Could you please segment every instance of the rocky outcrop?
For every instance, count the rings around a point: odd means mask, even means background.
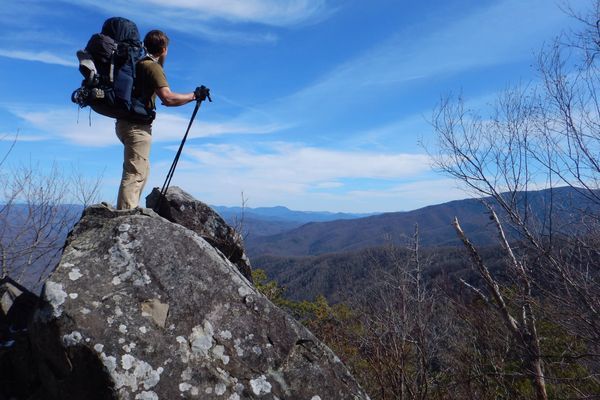
[[[230,261],[195,232],[159,217],[150,210],[118,211],[102,206],[94,206],[87,209],[69,237],[60,263],[45,284],[42,305],[37,307],[29,325],[29,336],[39,384],[38,399],[121,399],[126,400],[219,399],[228,400],[251,399],[292,399],[315,400],[368,398],[337,357],[307,330],[255,290]]]
[[[248,280],[252,281],[250,262],[245,252],[242,236],[237,231],[227,224],[219,214],[206,204],[196,199],[178,187],[169,187],[162,201],[159,188],[155,188],[146,199],[146,206],[154,210],[160,215],[170,221],[181,225],[197,233],[209,243],[223,253],[240,271]]]
[[[37,297],[9,278],[5,277],[0,280],[0,399],[36,399],[30,395],[36,391],[30,389],[40,386],[39,376],[35,372],[35,362],[28,335],[28,323],[38,301]]]

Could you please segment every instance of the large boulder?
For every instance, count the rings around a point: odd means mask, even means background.
[[[44,304],[36,310],[30,325],[30,336],[45,399],[117,399],[130,400],[217,399],[228,400],[251,399],[291,399],[316,400],[368,398],[338,358],[306,329],[258,292],[228,259],[195,232],[159,217],[150,210],[117,211],[102,205],[88,208],[69,236],[61,261],[46,283],[42,295]]]
[[[198,200],[177,186],[169,187],[165,196],[161,199],[160,189],[155,187],[146,198],[146,207],[150,208],[169,221],[179,224],[197,233],[214,247],[223,253],[240,271],[248,280],[252,281],[250,261],[245,252],[242,235],[225,222],[223,218],[208,205]]]
[[[36,391],[39,396],[40,379],[36,372],[35,361],[28,336],[28,324],[38,303],[38,297],[8,277],[0,278],[0,400],[11,399],[30,399],[43,398],[43,396],[36,397]]]

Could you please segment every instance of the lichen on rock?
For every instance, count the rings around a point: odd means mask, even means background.
[[[63,285],[49,280],[45,284],[44,293],[44,297],[48,304],[52,307],[54,317],[60,317],[62,310],[62,306],[68,296],[67,292],[63,290]]]
[[[49,383],[43,398],[51,400],[78,398],[89,400],[166,400],[179,398],[232,400],[253,399],[315,399],[316,394],[321,398],[346,400],[369,399],[337,357],[308,331],[258,292],[230,261],[195,232],[158,216],[150,210],[118,211],[105,206],[92,206],[86,210],[70,235],[60,263],[47,281],[44,292],[45,305],[35,315],[31,333],[40,363],[37,368],[45,374]]]

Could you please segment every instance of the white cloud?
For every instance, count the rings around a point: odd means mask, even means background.
[[[435,179],[431,179],[423,177],[423,179],[404,183],[397,184],[385,190],[354,190],[347,193],[348,198],[367,200],[367,199],[376,204],[386,205],[388,211],[394,210],[398,211],[402,210],[406,211],[430,205],[437,204],[459,199],[469,198],[473,195],[460,186],[456,180],[447,178]],[[396,203],[389,202],[396,199]],[[392,205],[396,204],[396,208]]]
[[[46,136],[42,135],[27,135],[8,133],[3,133],[5,134],[0,133],[0,141],[9,142],[33,142],[46,140],[50,139]]]
[[[174,0],[166,2],[159,0],[118,0],[107,2],[100,2],[93,0],[62,0],[69,3],[103,10],[107,13],[117,15],[126,15],[138,22],[143,22],[148,25],[165,26],[182,31],[197,33],[211,40],[248,43],[257,42],[272,42],[278,39],[273,33],[248,30],[240,31],[235,29],[234,25],[247,23],[278,27],[295,25],[303,23],[320,21],[330,14],[331,10],[327,5],[325,0],[223,0],[219,1],[207,0]]]
[[[104,16],[121,15],[130,18],[142,25],[165,28],[198,35],[208,40],[223,42],[244,43],[268,43],[277,41],[277,35],[267,29],[271,27],[280,27],[319,22],[331,14],[333,10],[325,0],[174,0],[167,1],[157,0],[114,0],[108,1],[78,0],[42,1],[31,1],[5,2],[0,13],[0,26],[11,28],[5,34],[0,28],[0,36],[10,37],[11,42],[17,41],[21,44],[42,43],[56,47],[58,41],[63,45],[69,43],[72,48],[71,38],[63,38],[60,26],[50,32],[44,22],[51,21],[62,21],[67,14],[75,18],[74,14],[64,12],[64,3],[79,8],[83,7],[100,11]],[[20,35],[14,35],[14,31],[23,32],[25,36],[42,29],[45,36],[40,37],[40,41],[31,42]],[[89,18],[88,12],[84,17]]]
[[[323,181],[325,182],[321,182],[314,185],[315,189],[327,189],[340,188],[344,186],[344,184],[340,182],[332,181]]]
[[[331,118],[334,112],[345,113],[360,109],[361,104],[373,102],[379,103],[388,100],[390,95],[399,100],[403,93],[408,100],[413,93],[402,91],[403,84],[449,74],[460,73],[478,68],[534,58],[534,53],[544,41],[550,39],[568,25],[569,17],[555,5],[545,0],[533,0],[525,2],[518,0],[494,1],[491,6],[473,8],[471,13],[438,25],[436,29],[425,31],[429,26],[416,23],[399,31],[396,35],[360,55],[338,66],[304,89],[271,103],[266,109],[270,114],[287,121],[295,121],[299,115],[309,114],[314,118]]]
[[[76,145],[94,147],[108,146],[120,143],[116,137],[114,128],[115,120],[90,112],[89,108],[79,110],[74,104],[72,108],[58,108],[41,111],[32,111],[28,108],[18,107],[7,107],[15,115],[28,124],[27,131],[43,132],[49,137],[61,137]],[[189,139],[235,134],[268,134],[276,131],[282,127],[275,125],[253,125],[235,122],[216,122],[196,121],[190,130]],[[189,122],[188,118],[180,115],[161,111],[153,125],[153,142],[163,142],[178,141],[182,139]],[[43,109],[44,107],[39,106],[35,109]]]
[[[173,28],[183,31],[195,33],[201,35],[204,39],[216,42],[231,43],[249,45],[259,43],[274,43],[278,41],[277,35],[269,32],[263,32],[255,33],[233,30],[224,30],[221,28],[216,28],[206,25],[201,25],[193,21],[179,21],[181,22],[173,26]]]
[[[88,110],[80,110],[74,105],[72,109],[63,108],[44,111],[34,111],[19,109],[12,109],[13,114],[28,124],[24,129],[47,133],[46,134],[51,137],[61,137],[67,140],[71,144],[85,146],[104,146],[119,143],[114,133],[114,120],[94,114],[90,115]]]
[[[278,26],[294,24],[316,15],[324,10],[326,3],[322,0],[222,0],[218,1],[210,0],[171,0],[167,3],[161,0],[128,0],[128,4],[150,7],[155,7],[194,14],[194,18],[203,19],[219,18],[235,22],[254,22]]]
[[[468,193],[458,188],[455,180],[432,178],[426,173],[413,176],[411,182],[401,183],[400,179],[377,189],[361,190],[343,190],[344,182],[336,182],[335,187],[330,190],[323,188],[319,182],[301,182],[287,181],[263,175],[254,175],[250,172],[245,173],[232,167],[223,169],[215,168],[204,168],[196,166],[193,170],[179,167],[173,179],[172,185],[181,187],[200,200],[210,204],[240,206],[242,192],[249,207],[284,205],[293,209],[310,211],[377,212],[407,211],[426,206],[469,197]],[[154,166],[148,190],[152,187],[162,185],[167,170],[171,162]],[[357,185],[347,185],[351,189]]]
[[[59,47],[68,48],[72,48],[74,44],[73,41],[73,37],[64,32],[58,30],[56,26],[54,28],[48,27],[44,29],[40,28],[36,29],[23,29],[23,25],[22,22],[19,26],[18,35],[15,35],[15,29],[6,29],[0,30],[0,43],[10,43],[13,48],[19,48],[28,47],[32,44],[34,44],[40,48],[55,48]],[[73,53],[73,59],[75,59],[75,55]]]
[[[422,154],[385,153],[331,150],[278,143],[269,145],[266,151],[260,152],[233,145],[220,145],[190,146],[186,148],[186,155],[197,160],[199,169],[207,168],[236,171],[235,174],[249,178],[269,181],[273,184],[282,186],[288,184],[307,186],[325,183],[330,184],[340,179],[397,179],[411,177],[429,170],[429,156]]]
[[[473,7],[473,12],[439,25],[439,29],[428,32],[418,31],[414,28],[402,33],[364,57],[343,68],[352,71],[358,68],[367,74],[363,80],[367,85],[385,85],[467,70],[484,66],[493,65],[525,59],[531,59],[542,43],[560,33],[570,19],[555,3],[544,0],[532,0],[525,2],[518,0],[502,0],[485,7]]]
[[[354,195],[350,192],[358,180],[369,186],[380,187],[373,193],[383,193],[405,179],[416,179],[429,173],[429,161],[427,155],[394,153],[383,154],[364,151],[350,151],[330,150],[280,143],[256,143],[253,149],[231,145],[186,146],[182,160],[179,164],[172,183],[190,191],[203,201],[214,204],[238,205],[241,193],[247,198],[251,207],[282,204],[304,210],[322,210],[365,211],[390,210],[386,204],[394,206],[390,198],[378,197],[368,193]],[[149,187],[160,186],[171,163],[169,159],[162,162],[155,162]],[[396,209],[402,208],[406,202],[400,197]]]
[[[283,128],[283,126],[273,124],[261,125],[255,125],[235,122],[211,123],[197,119],[193,124],[190,130],[189,138],[194,138],[211,137],[229,134],[267,134],[275,132]],[[153,133],[155,141],[173,141],[182,139],[189,123],[189,117],[184,117],[180,115],[161,111],[153,125]]]
[[[28,61],[33,61],[70,67],[77,67],[78,63],[72,60],[62,57],[56,55],[46,51],[37,52],[35,51],[11,50],[4,49],[0,49],[0,57],[4,57]]]

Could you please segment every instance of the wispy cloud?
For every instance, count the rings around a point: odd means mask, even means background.
[[[220,1],[204,0],[175,0],[166,2],[157,0],[118,0],[107,2],[100,2],[93,0],[61,0],[64,2],[90,8],[98,9],[112,15],[125,15],[137,22],[152,26],[164,27],[198,35],[208,40],[220,42],[248,43],[277,42],[277,34],[263,29],[273,27],[285,27],[321,21],[332,13],[332,8],[327,5],[325,0],[224,0]]]
[[[79,110],[75,105],[71,108],[54,108],[43,111],[34,111],[27,107],[7,107],[11,112],[26,124],[24,128],[37,132],[42,132],[49,137],[61,137],[76,145],[94,147],[99,147],[117,144],[118,140],[114,133],[114,120],[97,114],[87,109]],[[212,137],[227,135],[256,134],[269,134],[282,128],[278,125],[259,125],[245,124],[234,120],[225,122],[212,122],[198,121],[191,127],[189,139]],[[189,122],[189,118],[173,113],[161,112],[153,125],[153,142],[175,142],[182,138]]]
[[[262,145],[257,144],[252,152],[244,147],[229,145],[206,145],[201,147],[191,146],[186,149],[186,154],[196,159],[200,167],[224,168],[230,166],[244,170],[244,174],[266,180],[307,184],[326,182],[338,179],[358,178],[381,179],[393,179],[410,177],[429,169],[429,159],[427,155],[421,154],[385,153],[331,150],[286,143],[266,143]]]
[[[531,58],[542,42],[556,34],[568,23],[569,17],[560,9],[546,0],[533,0],[525,2],[518,0],[503,0],[484,6],[474,7],[471,13],[438,25],[436,30],[422,32],[423,26],[418,24],[402,29],[394,36],[364,53],[337,66],[303,89],[267,105],[270,114],[287,121],[296,121],[298,117],[309,114],[315,119],[331,118],[332,113],[343,113],[360,108],[361,104],[398,100],[406,101],[405,97],[414,95],[403,89],[407,83],[411,83],[410,90],[415,91],[414,84],[422,81],[426,86],[428,79],[462,73],[483,67],[504,64]]]
[[[70,67],[76,67],[78,64],[71,59],[64,58],[51,53],[46,51],[42,51],[38,52],[37,51],[15,50],[0,49],[0,57],[4,57],[21,60],[29,61],[33,61]]]
[[[0,133],[0,141],[7,142],[34,142],[48,140],[48,137],[43,135],[26,135],[10,133]]]
[[[454,179],[442,178],[435,179],[425,179],[416,181],[397,184],[382,190],[354,190],[347,193],[348,198],[368,200],[373,204],[384,204],[388,207],[387,211],[398,211],[402,210],[406,211],[434,204],[437,204],[453,200],[462,199],[472,197],[472,194],[460,187]]]
[[[29,47],[33,44],[40,48],[58,48],[56,47],[71,48],[75,44],[74,38],[63,31],[59,30],[55,27],[44,30],[42,28],[32,29],[30,27],[23,29],[23,26],[19,26],[18,31],[18,35],[15,35],[15,30],[4,26],[4,29],[0,29],[0,43],[10,43],[13,48],[18,48]],[[72,58],[75,58],[74,53]]]
[[[226,122],[215,122],[195,121],[190,131],[189,138],[202,138],[238,134],[269,134],[275,132],[284,128],[285,126],[271,123],[261,125],[238,122],[234,119]],[[183,136],[189,122],[189,117],[184,117],[180,115],[166,112],[160,112],[153,126],[156,141],[171,141],[180,140]]]
[[[23,121],[24,124],[23,129],[35,132],[42,132],[53,138],[61,138],[65,139],[72,145],[76,145],[94,147],[99,147],[117,144],[118,140],[115,135],[114,131],[114,120],[93,114],[89,114],[89,110],[81,110],[80,112],[74,104],[73,109],[62,108],[43,111],[35,111],[20,108],[11,110],[13,114]]]
[[[439,179],[429,172],[428,156],[421,154],[379,154],[364,152],[329,151],[300,145],[292,146],[274,144],[267,153],[251,152],[241,147],[209,145],[200,148],[191,146],[185,149],[183,162],[179,165],[172,184],[186,188],[203,201],[214,204],[239,205],[242,192],[250,207],[283,204],[296,209],[309,210],[321,210],[326,209],[352,212],[363,211],[393,211],[413,209],[434,203],[468,197],[457,188],[453,179]],[[171,160],[166,160],[153,166],[153,172],[149,186],[161,185]],[[366,188],[357,191],[357,187]]]
[[[473,12],[439,25],[439,29],[428,32],[417,32],[410,28],[360,59],[355,60],[341,69],[340,74],[357,70],[368,73],[363,80],[366,85],[401,83],[416,79],[422,79],[441,74],[448,74],[480,67],[510,62],[523,59],[530,59],[541,43],[556,34],[563,28],[569,17],[552,2],[545,0],[532,0],[525,2],[518,0],[504,0],[493,2],[488,6],[473,7]]]
[[[157,14],[166,19],[182,18],[186,20],[205,21],[216,19],[234,22],[248,22],[276,26],[283,26],[296,24],[319,16],[327,10],[325,0],[222,0],[218,1],[210,0],[172,0],[167,2],[159,0],[119,0],[108,2],[100,2],[89,0],[78,0],[77,4],[95,7],[113,11],[121,11],[125,9],[131,12],[135,10],[142,10],[145,15],[148,9],[153,9],[152,14]]]
[[[346,193],[354,187],[357,181],[378,186],[390,186],[397,183],[398,179],[414,178],[429,171],[429,159],[425,154],[382,153],[320,149],[300,144],[261,142],[254,144],[252,149],[236,145],[225,145],[209,144],[201,146],[193,145],[186,146],[183,163],[179,164],[174,183],[188,188],[205,187],[210,196],[221,196],[210,200],[222,204],[225,198],[236,199],[242,191],[259,204],[274,204],[278,201],[282,204],[291,204],[301,197],[312,202],[323,197],[329,192]],[[158,163],[154,167],[156,181],[150,184],[159,185],[157,177],[164,176],[172,160],[168,159]]]

